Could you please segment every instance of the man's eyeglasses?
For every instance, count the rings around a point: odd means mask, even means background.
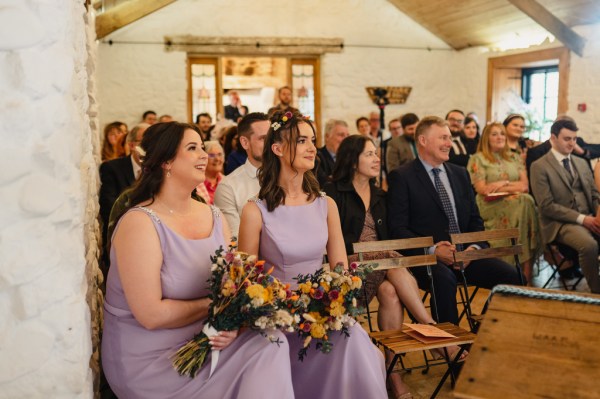
[[[464,123],[464,119],[458,119],[450,117],[449,119],[448,117],[448,121],[451,122],[453,122],[458,124],[462,124]]]

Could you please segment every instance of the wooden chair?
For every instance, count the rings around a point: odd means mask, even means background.
[[[459,291],[464,307],[459,319],[460,319],[466,314],[472,331],[475,331],[478,323],[471,310],[471,304],[473,299],[477,293],[479,287],[476,286],[472,294],[469,297],[468,288],[468,284],[464,272],[464,261],[470,261],[508,256],[514,256],[515,262],[522,286],[525,284],[520,263],[518,256],[522,251],[522,245],[518,244],[519,230],[516,228],[513,229],[491,230],[467,233],[451,234],[451,242],[455,245],[461,245],[484,241],[509,240],[511,244],[486,248],[473,251],[458,251],[454,253],[454,261],[459,267],[462,280],[462,290],[459,286]]]
[[[419,249],[423,250],[423,255],[406,256],[395,258],[386,258],[369,261],[369,263],[377,263],[376,271],[397,268],[404,268],[425,266],[430,280],[430,288],[432,295],[432,303],[436,304],[431,268],[437,264],[436,256],[427,254],[427,248],[433,246],[433,237],[416,237],[418,238],[374,241],[353,243],[353,251],[358,255],[360,263],[365,263],[364,256],[366,253],[387,251],[398,251],[414,249]],[[370,332],[374,332],[371,319],[371,312],[367,302],[366,304],[367,318]],[[366,296],[366,286],[365,288],[365,298]]]
[[[560,272],[564,264],[570,261],[578,267],[578,253],[573,249],[563,244],[560,244],[556,242],[548,243],[546,247],[548,253],[550,254],[551,262],[548,262],[549,267],[553,270],[551,275],[542,287],[543,288],[547,288],[551,281],[558,277],[565,291],[571,290],[575,291],[577,286],[582,280],[583,276],[577,278],[577,279],[570,288],[564,278],[560,276]],[[559,251],[560,256],[563,258],[559,260],[555,251]]]
[[[430,282],[432,309],[436,310],[435,301],[435,295],[431,267],[437,265],[437,259],[435,255],[427,253],[427,249],[433,245],[433,237],[417,237],[419,238],[378,241],[354,243],[353,248],[359,257],[359,262],[365,263],[364,254],[372,252],[417,249],[423,249],[423,255],[418,255],[379,259],[367,261],[378,264],[376,270],[386,270],[395,268],[426,267]],[[391,374],[399,360],[404,370],[411,371],[404,367],[401,356],[407,353],[421,351],[425,353],[429,350],[446,347],[452,345],[464,345],[472,343],[474,338],[473,334],[449,323],[440,324],[436,326],[456,336],[458,338],[435,343],[424,344],[404,333],[404,329],[391,331],[374,331],[371,318],[373,313],[366,303],[367,317],[370,332],[369,334],[374,343],[393,354],[393,358],[387,369],[387,375]],[[454,384],[454,375],[452,371],[456,363],[450,359],[446,351],[446,357],[445,362],[448,366],[450,371],[440,382],[435,394],[443,384],[450,374]],[[429,362],[425,354],[426,369],[429,367]],[[455,358],[458,362],[461,351]]]

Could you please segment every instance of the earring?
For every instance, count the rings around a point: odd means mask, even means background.
[[[167,178],[170,178],[171,176],[170,170],[167,170],[167,175],[166,173]]]

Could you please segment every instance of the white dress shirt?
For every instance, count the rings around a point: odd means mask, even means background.
[[[236,169],[230,174],[224,177],[217,187],[214,198],[214,205],[219,208],[227,220],[233,236],[238,236],[241,213],[243,208],[249,199],[258,195],[260,188],[257,176],[257,168],[252,165],[248,159],[244,164]]]

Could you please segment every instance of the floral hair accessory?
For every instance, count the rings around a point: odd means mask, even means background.
[[[278,130],[293,117],[293,113],[289,111],[287,111],[282,117],[280,121],[273,122],[271,125],[274,131]]]

